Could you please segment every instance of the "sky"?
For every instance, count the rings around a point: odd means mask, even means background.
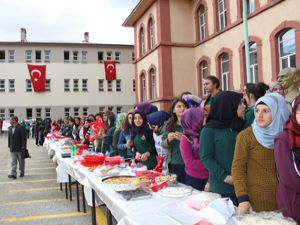
[[[60,42],[83,42],[84,32],[89,32],[89,39],[91,43],[118,44],[134,44],[133,28],[122,27],[122,24],[140,0],[46,0],[0,0],[0,41],[20,41],[20,29],[25,28],[27,32],[27,41]]]

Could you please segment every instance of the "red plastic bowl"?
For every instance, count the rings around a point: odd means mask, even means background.
[[[106,157],[105,160],[105,164],[108,165],[113,166],[121,164],[122,158],[119,156],[115,156],[113,157]]]
[[[82,161],[81,162],[82,165],[85,166],[89,167],[93,166],[97,166],[103,164],[105,157],[100,155],[86,155]]]

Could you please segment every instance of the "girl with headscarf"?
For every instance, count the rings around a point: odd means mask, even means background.
[[[275,139],[275,160],[279,183],[277,189],[276,198],[278,206],[278,209],[282,212],[284,216],[293,218],[300,225],[300,95],[294,101],[292,105],[292,114],[290,118],[285,125],[284,131],[281,132]]]
[[[116,126],[115,126],[116,128],[113,135],[113,139],[112,146],[114,150],[115,148],[115,150],[119,156],[118,148],[117,150],[117,145],[121,131],[124,129],[126,117],[127,114],[125,113],[120,113],[118,114],[117,115],[116,122]]]
[[[207,182],[208,178],[208,172],[202,163],[200,159],[198,154],[199,144],[199,140],[200,132],[202,128],[204,119],[205,112],[203,108],[199,107],[195,107],[187,110],[183,113],[182,118],[181,124],[183,129],[183,134],[180,140],[180,149],[183,160],[185,164],[186,175],[186,179],[185,184],[189,185],[198,190],[203,191]]]
[[[163,125],[169,118],[170,117],[168,113],[164,111],[157,111],[159,112],[154,112],[148,115],[147,116],[147,120],[149,125],[153,132],[153,136],[155,143],[155,145],[157,152],[158,155],[163,157],[166,159],[168,154],[167,150],[162,147],[162,129]]]
[[[199,151],[199,156],[202,162],[209,172],[210,192],[219,193],[223,197],[229,197],[235,205],[237,205],[237,201],[233,185],[233,181],[231,175],[231,168],[234,152],[234,148],[237,134],[244,128],[245,122],[243,118],[245,111],[245,107],[243,99],[243,94],[229,91],[224,91],[216,95],[207,118],[207,123],[202,130],[200,136],[201,141]]]
[[[125,117],[124,127],[121,132],[119,136],[117,147],[119,153],[122,157],[126,158],[130,158],[134,157],[134,153],[132,150],[131,129],[132,131],[132,116],[133,112],[131,111],[130,110],[127,114],[126,119]]]
[[[270,93],[258,99],[255,105],[255,120],[252,125],[252,126],[243,131],[238,135],[235,148],[235,152],[232,167],[232,174],[234,182],[234,185],[239,204],[238,209],[238,213],[243,213],[253,210],[257,212],[262,211],[272,211],[277,209],[275,194],[277,185],[276,171],[274,157],[274,141],[277,134],[283,130],[284,124],[289,117],[289,111],[286,103],[283,97],[277,93]]]
[[[162,145],[164,148],[168,150],[168,161],[170,162],[168,166],[169,168],[169,172],[177,175],[177,181],[185,184],[185,179],[186,175],[184,162],[181,155],[180,150],[180,139],[182,135],[183,130],[182,129],[181,122],[182,114],[188,107],[187,103],[182,99],[175,99],[172,104],[169,110],[170,117],[168,121],[166,121],[163,128]]]
[[[147,115],[154,112],[158,111],[157,107],[148,102],[143,102],[141,103],[140,103],[135,106],[135,110],[142,112],[146,115]]]
[[[135,111],[132,116],[132,134],[133,146],[135,154],[135,158],[137,161],[141,161],[143,165],[146,165],[149,170],[153,169],[156,166],[157,162],[156,156],[157,156],[155,145],[153,137],[153,134],[148,125],[146,117],[144,113],[139,111]]]

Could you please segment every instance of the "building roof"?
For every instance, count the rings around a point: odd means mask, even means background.
[[[80,47],[126,47],[132,47],[133,49],[133,45],[123,44],[105,44],[99,43],[81,42],[57,42],[46,42],[40,41],[36,42],[26,41],[23,42],[19,41],[0,41],[0,46],[43,46],[66,46],[75,47],[73,46]]]
[[[140,0],[138,4],[135,7],[130,14],[123,23],[122,26],[127,27],[133,27],[135,23],[144,13],[155,0]]]

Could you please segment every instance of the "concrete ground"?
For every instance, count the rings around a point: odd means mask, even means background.
[[[28,139],[27,146],[30,152],[31,158],[26,160],[25,173],[25,177],[12,180],[7,177],[10,172],[10,162],[11,164],[10,153],[7,144],[7,137],[2,135],[0,138],[0,158],[2,162],[0,165],[0,224],[3,225],[74,225],[89,225],[92,223],[90,209],[87,205],[87,213],[83,213],[81,204],[81,212],[77,212],[77,207],[75,189],[75,185],[73,185],[73,201],[66,200],[65,195],[65,191],[60,191],[59,185],[56,181],[56,176],[55,165],[49,157],[45,149],[40,146],[36,146],[33,139]],[[105,217],[101,211],[98,215],[98,224],[106,224]]]

